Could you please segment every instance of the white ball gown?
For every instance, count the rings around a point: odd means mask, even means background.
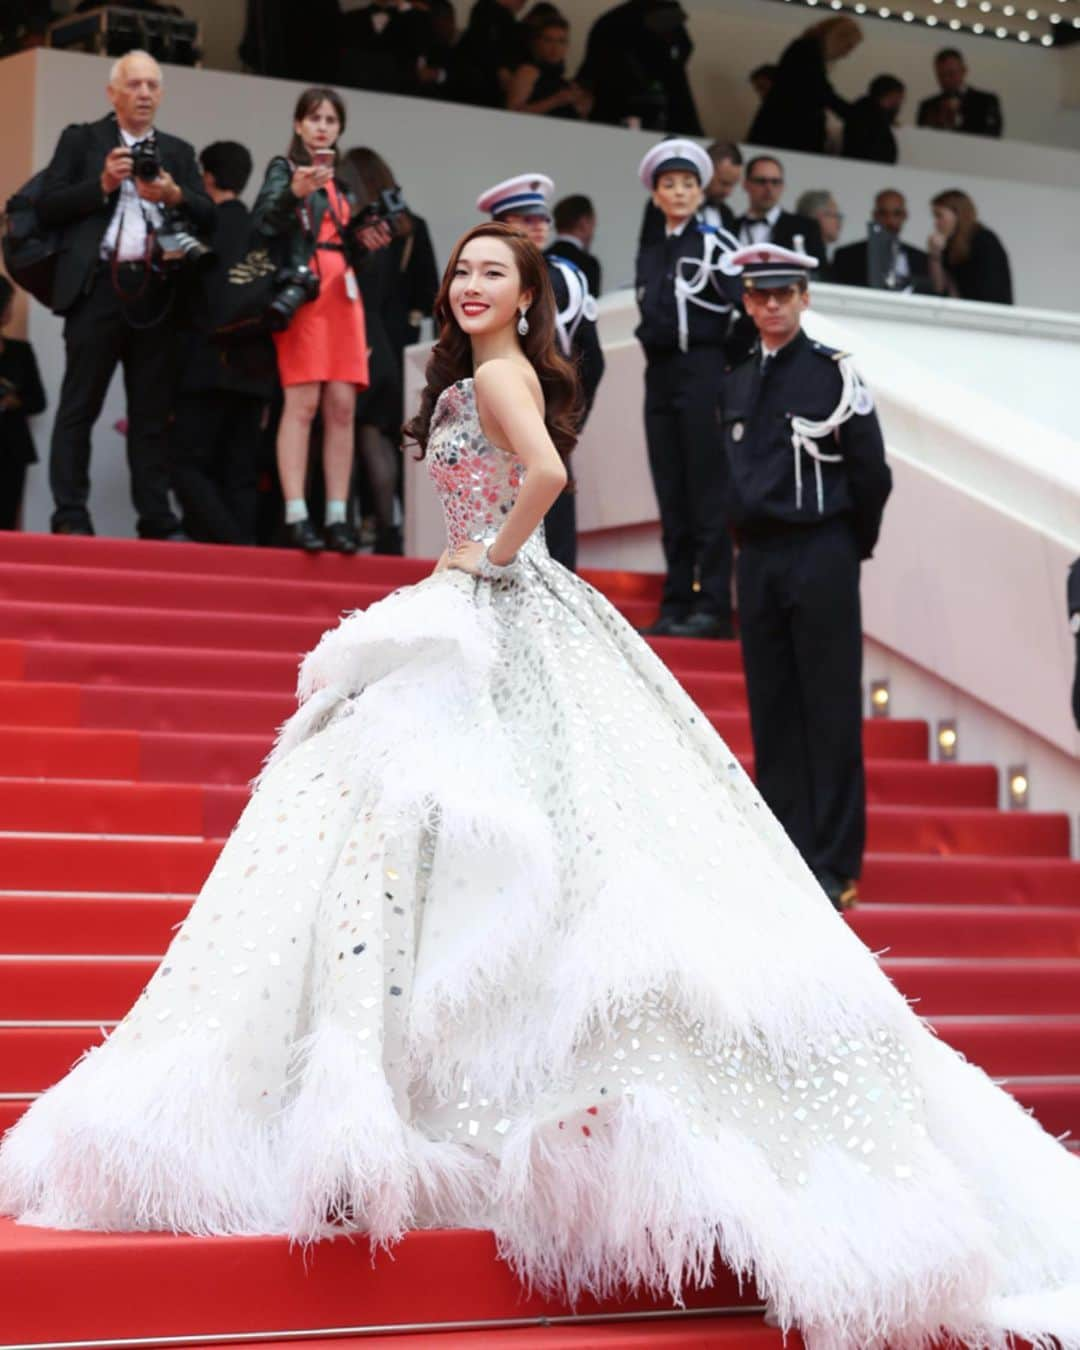
[[[120,1026],[28,1111],[0,1147],[0,1210],[29,1223],[64,1228],[290,1235],[304,1241],[352,1227],[383,1243],[418,1225],[489,1226],[523,1279],[573,1292],[643,1285],[671,1293],[709,1271],[716,1246],[818,1350],[917,1347],[943,1327],[967,1347],[1004,1345],[1006,1328],[1080,1348],[1080,1163],[988,1079],[928,1031],[831,906],[724,743],[659,660],[599,594],[550,559],[539,530],[521,552],[518,577],[491,584],[447,570],[344,619],[302,663],[299,710],[285,726],[246,810],[157,972]],[[523,468],[482,436],[470,379],[443,392],[432,425],[427,463],[445,510],[450,545],[493,536],[514,501]]]

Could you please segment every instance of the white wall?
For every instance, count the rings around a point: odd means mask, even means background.
[[[866,39],[858,51],[835,70],[835,82],[842,95],[858,96],[877,73],[891,72],[907,83],[910,101],[905,120],[914,122],[916,100],[936,91],[931,66],[934,52],[944,45],[958,45],[966,52],[974,85],[996,91],[1003,99],[1008,137],[1037,144],[1080,148],[1080,109],[1062,105],[1062,81],[1068,88],[1074,53],[967,34],[954,34],[916,24],[902,26],[869,18],[862,20]],[[751,68],[776,58],[789,40],[822,16],[801,5],[780,6],[768,0],[683,0],[696,48],[690,74],[704,125],[709,135],[742,140],[753,115],[756,99],[745,78]],[[203,23],[208,65],[226,69],[238,69],[236,50],[242,30],[244,5],[238,0],[185,0],[185,11]],[[559,0],[572,25],[571,67],[575,67],[583,52],[588,27],[599,14],[612,7],[615,0]],[[913,143],[904,145],[904,158],[922,164],[935,152]],[[466,21],[473,0],[454,0],[461,25]],[[354,7],[358,0],[346,0],[345,9]],[[931,140],[951,139],[937,134]]]

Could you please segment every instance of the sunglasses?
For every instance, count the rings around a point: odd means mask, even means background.
[[[783,177],[778,176],[774,177],[770,176],[765,176],[756,175],[749,177],[748,182],[757,185],[782,186],[784,182]]]
[[[793,284],[762,289],[746,289],[745,296],[747,303],[765,305],[770,298],[775,298],[778,304],[782,305],[791,302],[800,291],[799,287]]]

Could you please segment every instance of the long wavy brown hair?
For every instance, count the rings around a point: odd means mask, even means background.
[[[418,445],[421,460],[426,453],[432,418],[438,398],[445,389],[473,374],[472,342],[456,321],[450,302],[450,288],[462,251],[473,239],[489,237],[501,240],[511,249],[517,267],[521,289],[534,295],[528,314],[529,333],[518,340],[540,379],[545,405],[545,423],[556,449],[565,460],[576,442],[584,408],[576,369],[560,355],[556,345],[556,307],[545,258],[520,230],[493,221],[475,226],[457,242],[445,271],[435,303],[434,313],[439,332],[425,371],[426,382],[417,414],[403,427],[404,437]]]
[[[965,263],[970,257],[973,237],[980,225],[975,204],[967,192],[954,188],[939,192],[931,201],[931,206],[948,208],[956,214],[957,222],[946,243],[945,252],[946,262],[954,266]]]

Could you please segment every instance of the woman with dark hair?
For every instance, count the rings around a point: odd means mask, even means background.
[[[316,87],[303,91],[296,104],[288,156],[272,159],[253,210],[253,232],[273,242],[290,282],[295,311],[285,330],[274,334],[284,401],[277,439],[278,468],[285,505],[284,531],[287,544],[315,553],[325,547],[344,553],[355,553],[358,544],[346,513],[354,455],[354,411],[356,392],[368,384],[367,337],[356,268],[363,255],[390,242],[384,226],[373,226],[356,234],[351,227],[352,198],[337,176],[338,140],[345,127],[345,106],[339,94],[329,88]],[[305,495],[311,428],[316,413],[321,413],[326,501],[325,528],[321,537],[310,523]]]
[[[591,94],[580,85],[567,79],[565,65],[569,42],[569,23],[558,11],[542,22],[533,22],[531,12],[524,22],[528,30],[528,56],[512,73],[507,90],[506,105],[509,110],[539,115],[582,120],[588,118],[593,102]]]
[[[821,154],[826,150],[826,109],[844,120],[852,106],[835,92],[828,78],[828,66],[846,56],[862,41],[862,31],[857,21],[845,14],[824,20],[810,27],[786,48],[775,71],[774,79],[755,116],[746,138],[754,145]]]
[[[809,1350],[1005,1345],[1007,1331],[1074,1350],[1080,1317],[1080,1161],[922,1023],[836,912],[728,748],[650,648],[603,598],[548,556],[541,521],[565,483],[578,399],[574,370],[557,354],[554,301],[543,257],[523,233],[486,223],[459,240],[438,294],[439,329],[418,413],[409,425],[444,509],[448,544],[432,576],[342,620],[302,664],[301,708],[285,726],[248,806],[150,984],[107,1040],[32,1104],[0,1146],[0,1212],[64,1228],[278,1234],[309,1242],[351,1230],[386,1245],[414,1226],[488,1227],[523,1283],[569,1298],[645,1288],[668,1299],[710,1279],[718,1257],[755,1284],[785,1328],[799,1324]]]
[[[964,299],[1009,305],[1013,303],[1011,271],[1007,253],[997,234],[980,222],[973,199],[961,189],[949,189],[936,195],[931,202],[935,228],[928,241],[929,263],[932,287],[937,293]]]
[[[402,540],[395,509],[400,483],[400,430],[403,419],[404,348],[419,339],[419,320],[432,312],[439,279],[426,221],[406,209],[395,218],[389,250],[371,257],[359,276],[368,328],[371,387],[357,399],[356,419],[360,457],[370,493],[369,501],[375,517],[375,552],[401,554]],[[368,147],[356,147],[343,158],[342,173],[361,209],[383,200],[383,194],[399,192],[392,170],[376,151]]]
[[[0,275],[0,530],[16,530],[19,526],[27,469],[38,457],[27,419],[42,412],[47,404],[33,348],[30,343],[3,336],[11,321],[15,288],[8,278]]]

